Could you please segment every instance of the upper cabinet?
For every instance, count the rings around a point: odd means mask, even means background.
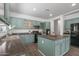
[[[44,30],[45,28],[45,22],[41,22],[40,24],[40,28]]]
[[[24,27],[29,29],[33,28],[32,21],[30,20],[24,20]]]
[[[69,19],[64,21],[64,31],[70,31],[70,25],[74,23],[79,23],[79,18],[72,18],[74,19]]]
[[[50,22],[46,22],[46,29],[50,29]]]
[[[27,28],[32,29],[33,29],[37,27],[38,29],[44,29],[42,30],[50,29],[50,23],[48,22],[43,22],[31,20],[27,20],[18,18],[15,18],[11,17],[10,21],[12,22],[10,22],[13,27],[14,25],[16,29],[22,29],[20,28],[25,29],[23,28],[29,29]],[[38,27],[39,27],[40,28],[38,28]]]
[[[24,28],[24,20],[17,18],[11,18],[11,25],[15,26],[15,28]]]

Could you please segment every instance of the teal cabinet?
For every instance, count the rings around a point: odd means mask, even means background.
[[[45,22],[41,22],[40,24],[40,28],[44,30],[45,30],[45,25],[46,27]]]
[[[61,56],[68,52],[70,47],[70,41],[69,37],[65,37],[61,39],[57,40],[52,40],[42,37],[38,37],[38,48],[44,55],[49,56]]]
[[[20,38],[22,39],[20,39],[23,44],[25,45],[30,44],[34,42],[34,35],[20,35]]]
[[[70,25],[74,23],[79,23],[79,17],[77,18],[76,18],[64,20],[64,30],[70,30]]]
[[[70,38],[66,37],[66,42],[65,47],[66,45],[65,49],[66,51],[69,50],[70,46],[69,47],[70,43],[70,39],[69,41]]]
[[[32,25],[35,26],[40,26],[40,21],[32,21]]]
[[[46,29],[50,29],[50,22],[41,22],[40,25],[41,29],[46,30]]]
[[[53,52],[52,54],[53,50],[52,52],[53,48],[52,43],[50,39],[49,42],[47,38],[44,42],[45,47],[44,45],[45,50],[44,54],[52,56]],[[50,47],[51,49],[49,49]],[[52,45],[52,48],[51,47]],[[49,52],[48,53],[48,51],[49,51]]]
[[[50,29],[50,22],[46,22],[46,29]]]
[[[25,23],[26,23],[30,20],[24,20],[26,19],[12,17],[11,16],[10,21],[11,25],[15,26],[15,29],[20,29],[18,28],[22,29],[20,28],[28,28],[26,27],[25,27]],[[29,21],[33,22],[32,23],[33,28],[35,26],[41,26],[39,27],[45,31],[46,29],[50,29],[50,22],[43,22],[32,20]]]
[[[16,29],[18,29],[21,28],[19,29],[24,28],[24,20],[23,19],[15,18],[11,18],[11,25],[15,26]]]
[[[63,38],[63,41],[62,39],[60,45],[61,43],[61,55],[64,55],[66,52],[65,48],[66,46],[65,47],[66,43],[65,38]],[[63,42],[63,43],[62,44],[62,42]]]
[[[46,55],[48,56],[52,56],[54,54],[51,52],[55,52],[51,50],[53,50],[53,45],[51,40],[47,41],[49,40],[44,38],[38,37],[39,38],[38,41],[38,49]],[[51,48],[51,46],[52,46],[52,47]]]
[[[61,44],[60,40],[56,41],[55,42],[54,47],[54,51],[55,51],[54,55],[57,56],[61,55]]]

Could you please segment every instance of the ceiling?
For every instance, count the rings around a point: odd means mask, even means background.
[[[46,19],[55,17],[68,12],[71,11],[78,9],[79,9],[79,6],[78,2],[77,5],[73,7],[72,8],[72,3],[10,3],[10,11],[16,12],[19,13],[28,15],[32,16]],[[0,3],[0,8],[2,8],[3,10],[4,7],[2,3]],[[33,9],[33,8],[36,8],[34,12]],[[52,14],[52,16],[49,16],[49,14]]]

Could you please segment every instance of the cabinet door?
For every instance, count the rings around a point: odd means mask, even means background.
[[[21,40],[23,44],[30,44],[34,42],[34,36],[32,35],[21,35],[20,38],[21,36]]]
[[[54,46],[51,44],[53,43],[52,40],[51,40],[44,38],[39,37],[38,42],[38,47],[41,51],[43,53],[48,56],[53,56],[54,54],[53,55],[53,50]]]
[[[33,43],[34,41],[34,35],[29,35],[29,38],[28,39],[30,43]]]
[[[66,48],[65,46],[66,52],[69,50],[70,46],[70,41],[69,37],[66,37],[66,46],[65,44]]]
[[[54,45],[55,49],[55,56],[60,56],[61,54],[61,42],[62,41],[59,40],[55,41],[55,47]]]
[[[25,46],[25,41],[26,43],[24,35],[20,35],[20,39],[23,45],[24,44]]]
[[[65,38],[62,38],[61,43],[61,55],[64,55],[65,53]]]
[[[11,25],[15,26],[15,28],[24,28],[24,20],[23,19],[15,18],[11,18]]]
[[[34,41],[33,37],[34,39],[33,35],[25,35],[25,38],[26,44],[30,44],[34,42]]]
[[[42,44],[42,40],[44,40],[40,37],[38,37],[38,49],[42,51],[43,45]]]
[[[54,47],[53,43],[54,43],[52,40],[46,39],[44,41],[44,49],[45,47],[44,51],[45,49],[44,53],[48,56],[53,56],[54,54]]]
[[[50,29],[50,22],[46,22],[46,29]]]
[[[44,30],[45,30],[45,26],[46,26],[45,22],[41,22],[40,24],[40,28]]]

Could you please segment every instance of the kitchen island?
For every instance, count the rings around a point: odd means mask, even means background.
[[[61,36],[57,36],[43,35],[39,35],[38,38],[38,49],[41,54],[47,56],[61,56],[65,54],[69,51],[70,47],[70,36],[68,35]]]

